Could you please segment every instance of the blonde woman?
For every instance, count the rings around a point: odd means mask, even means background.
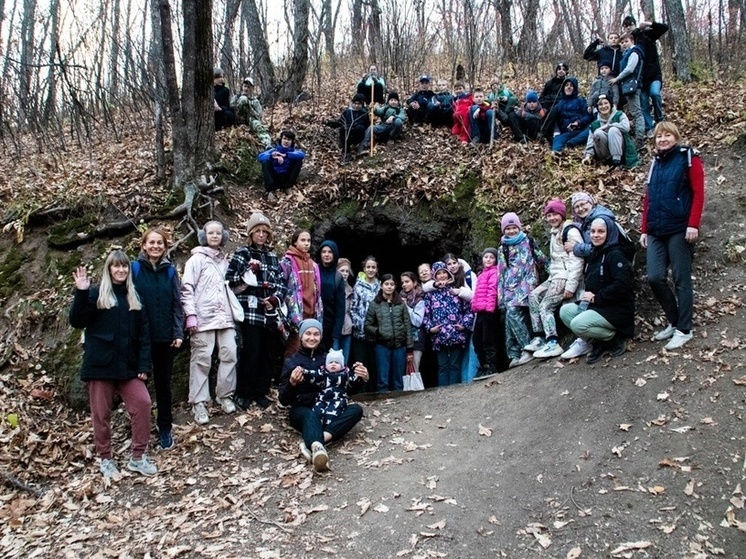
[[[96,451],[100,458],[100,469],[106,479],[119,479],[119,471],[112,457],[111,416],[115,393],[120,395],[131,419],[132,437],[132,455],[127,465],[129,470],[148,476],[155,475],[158,470],[145,453],[149,441],[151,400],[145,383],[150,375],[152,366],[150,340],[147,316],[144,312],[131,278],[129,257],[119,249],[108,254],[103,268],[100,285],[92,288],[85,267],[80,267],[72,273],[76,289],[69,315],[70,324],[75,328],[85,328],[84,358],[81,373],[82,380],[88,383],[89,397]]]

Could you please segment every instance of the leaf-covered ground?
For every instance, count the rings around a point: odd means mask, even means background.
[[[44,358],[53,343],[74,344],[59,314],[68,300],[69,282],[60,262],[45,258],[44,231],[27,230],[24,242],[14,248],[13,230],[8,231],[6,259],[18,249],[16,269],[0,269],[4,283],[18,282],[17,292],[3,294],[0,388],[0,466],[4,482],[0,498],[0,551],[4,557],[558,557],[746,557],[746,446],[745,442],[746,382],[743,315],[746,196],[742,193],[745,111],[732,101],[743,97],[743,86],[712,84],[667,91],[666,110],[705,157],[708,200],[696,265],[695,341],[683,351],[668,354],[648,340],[660,321],[647,289],[640,294],[639,335],[623,358],[590,365],[552,361],[504,373],[491,381],[364,403],[367,416],[343,444],[331,448],[331,473],[316,475],[297,456],[298,435],[288,428],[284,412],[276,408],[223,417],[216,409],[209,427],[196,427],[184,406],[176,413],[176,449],[152,453],[161,471],[154,479],[130,475],[106,488],[93,458],[90,419],[67,408]],[[403,204],[448,192],[458,173],[480,168],[477,203],[494,206],[496,215],[512,202],[526,211],[537,210],[548,196],[587,187],[635,224],[645,169],[608,175],[601,168],[581,168],[577,152],[555,163],[542,147],[503,143],[494,153],[460,147],[448,135],[412,131],[399,148],[381,148],[377,156],[340,167],[331,132],[317,123],[340,108],[309,104],[294,108],[293,121],[310,155],[303,183],[274,206],[261,199],[257,185],[229,184],[230,219],[239,226],[253,207],[272,212],[287,232],[295,219],[345,198],[387,197]],[[0,186],[1,207],[23,221],[22,211],[101,200],[109,205],[101,219],[112,216],[112,207],[132,218],[160,207],[170,193],[154,184],[149,136],[134,131],[123,143],[58,156],[44,155],[0,163],[7,182]],[[121,467],[128,455],[127,422],[121,407],[114,417],[115,451]],[[239,151],[240,129],[219,136],[228,168]],[[401,173],[406,187],[391,189],[391,173]],[[273,120],[284,125],[277,108]],[[84,251],[70,258],[92,257]]]

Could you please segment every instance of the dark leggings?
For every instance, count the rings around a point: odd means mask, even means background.
[[[328,425],[324,426],[320,414],[307,407],[299,406],[292,407],[290,411],[290,425],[302,434],[306,446],[310,449],[314,442],[325,444],[324,435],[325,431],[332,435],[331,441],[339,440],[359,422],[363,415],[363,408],[357,404],[349,404],[343,412]]]
[[[152,342],[151,346],[153,367],[153,376],[157,407],[157,424],[159,431],[170,431],[172,427],[172,394],[171,389],[174,358],[174,350],[171,346],[171,342]]]

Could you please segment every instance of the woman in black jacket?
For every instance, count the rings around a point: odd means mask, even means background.
[[[181,283],[175,268],[166,255],[170,237],[165,229],[159,227],[146,230],[141,239],[141,252],[138,258],[132,265],[132,279],[147,314],[151,339],[151,350],[153,362],[153,376],[157,408],[157,424],[161,449],[166,450],[174,446],[172,434],[172,399],[171,388],[175,351],[181,347],[184,336],[183,331],[184,315],[180,296]]]
[[[586,359],[589,364],[595,363],[608,353],[613,357],[621,356],[626,350],[626,339],[634,336],[635,295],[632,288],[633,278],[631,264],[625,257],[619,245],[619,229],[611,217],[603,215],[593,220],[590,227],[591,252],[586,262],[584,278],[585,291],[579,301],[563,305],[560,311],[561,320],[579,337],[591,342],[592,348]]]
[[[131,418],[132,438],[132,456],[127,465],[127,469],[146,475],[156,475],[157,469],[145,453],[149,439],[151,401],[145,382],[150,374],[152,365],[150,339],[147,316],[144,312],[131,278],[129,260],[124,252],[117,250],[109,254],[104,265],[100,286],[92,288],[85,267],[79,267],[73,274],[76,289],[69,315],[70,324],[75,328],[86,328],[81,378],[88,383],[89,397],[96,450],[101,460],[100,468],[106,479],[118,479],[119,471],[112,457],[111,428],[111,415],[115,393],[119,393]]]
[[[301,455],[309,462],[313,462],[316,471],[322,471],[327,469],[328,456],[324,444],[340,439],[358,423],[363,415],[363,408],[358,404],[350,403],[341,414],[328,425],[324,426],[320,415],[313,410],[320,387],[304,380],[302,372],[296,371],[297,367],[308,370],[319,370],[325,365],[326,351],[319,351],[323,329],[321,323],[314,319],[304,319],[299,326],[300,347],[298,351],[285,360],[280,383],[279,398],[281,405],[290,407],[289,417],[291,426],[303,434],[300,444]],[[368,378],[368,369],[360,362],[353,364],[351,368],[364,385]]]

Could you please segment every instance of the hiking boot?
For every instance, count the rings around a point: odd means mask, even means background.
[[[587,342],[581,338],[576,338],[571,345],[560,357],[563,359],[571,359],[583,356],[589,352],[591,348]]]
[[[312,461],[315,471],[319,472],[328,471],[328,455],[326,450],[322,443],[317,441],[312,444]]]
[[[677,329],[676,329],[672,336],[671,340],[668,343],[664,348],[669,351],[672,350],[679,349],[693,338],[693,333],[690,331],[689,333],[685,334]]]
[[[237,408],[243,411],[247,410],[251,404],[251,400],[247,398],[238,396],[234,396],[233,400]]]
[[[370,146],[365,144],[360,144],[358,147],[358,155],[367,155],[370,149]]]
[[[115,462],[111,459],[103,458],[100,462],[100,470],[106,480],[119,480],[121,476],[120,472]]]
[[[618,357],[622,355],[626,352],[626,341],[624,337],[616,333],[609,346],[609,350],[611,357]]]
[[[531,342],[523,348],[524,351],[535,352],[541,349],[545,344],[544,339],[538,336],[533,338]]]
[[[200,425],[203,425],[209,422],[209,416],[204,402],[199,402],[193,405],[193,414],[195,422]]]
[[[146,476],[154,476],[157,472],[157,468],[155,464],[149,460],[146,454],[144,454],[138,459],[131,457],[127,465],[128,470],[139,473]]]
[[[172,435],[171,430],[162,429],[164,430],[159,429],[159,438],[160,448],[163,450],[168,450],[174,448],[174,441]]]
[[[231,397],[226,397],[222,398],[217,398],[219,404],[225,414],[233,414],[236,410],[236,406]]]
[[[312,461],[312,454],[305,443],[302,439],[299,444],[300,453],[303,458],[309,463],[313,462]]]
[[[608,350],[608,342],[601,340],[594,340],[591,344],[591,349],[586,358],[586,362],[589,364],[593,364],[599,361],[604,355]]]
[[[255,398],[255,401],[258,407],[262,409],[266,409],[271,405],[271,401],[265,396],[263,395]]]
[[[558,343],[556,340],[550,340],[541,348],[533,353],[533,357],[539,359],[544,359],[548,358],[557,357],[561,355],[564,351],[562,347]]]
[[[674,334],[677,328],[669,324],[664,328],[664,329],[656,333],[653,338],[656,341],[662,341],[670,339]]]

